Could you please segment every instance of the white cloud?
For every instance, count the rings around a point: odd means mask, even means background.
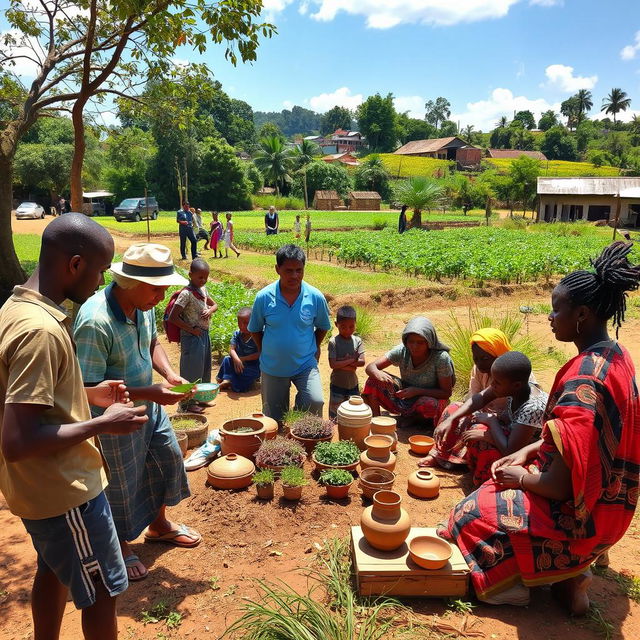
[[[11,54],[14,59],[13,65],[7,62],[3,63],[6,70],[14,74],[23,80],[30,80],[34,78],[40,70],[40,66],[37,62],[38,59],[36,53],[40,49],[34,44],[36,51],[28,45],[29,41],[22,33],[16,30],[8,30],[0,33],[0,42],[4,43],[5,38],[12,38],[16,43],[15,45],[7,44],[7,49]]]
[[[308,101],[309,106],[314,110],[318,112],[323,113],[336,106],[346,107],[353,110],[363,102],[364,98],[362,94],[351,95],[351,90],[347,87],[341,87],[330,93],[323,93],[317,96],[311,97]]]
[[[630,122],[636,114],[640,118],[640,110],[627,109],[626,111],[616,114],[616,120],[623,122]],[[603,112],[598,115],[594,117],[607,117],[611,118],[611,116]]]
[[[501,116],[506,116],[510,121],[513,117],[514,111],[529,110],[533,113],[537,121],[542,113],[550,109],[558,112],[560,107],[559,103],[552,104],[544,99],[530,99],[524,96],[514,96],[511,90],[504,88],[496,88],[488,99],[466,104],[466,111],[454,114],[449,118],[463,127],[472,124],[477,130],[488,131],[492,130]]]
[[[397,112],[401,113],[408,112],[409,117],[423,119],[425,114],[425,104],[426,100],[421,96],[402,96],[394,98],[394,106]]]
[[[590,76],[573,76],[574,68],[570,66],[559,64],[556,64],[546,67],[545,74],[549,80],[550,84],[563,91],[569,93],[573,93],[581,89],[593,89],[598,79],[598,75]]]
[[[544,7],[563,6],[564,2],[563,0],[530,0],[530,4],[533,5],[543,6]]]
[[[640,51],[640,31],[637,31],[635,35],[634,43],[626,46],[622,49],[620,53],[621,59],[626,61],[634,59]]]
[[[295,103],[289,100],[285,100],[282,104],[284,108],[284,109],[291,110],[295,104]]]

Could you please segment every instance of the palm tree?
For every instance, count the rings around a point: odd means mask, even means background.
[[[473,142],[474,132],[474,126],[472,125],[467,125],[462,131],[462,136],[468,143],[472,143]]]
[[[310,140],[304,140],[303,138],[302,142],[296,145],[292,152],[296,167],[299,170],[312,162],[315,157],[319,156],[322,152],[321,148],[314,142]]]
[[[396,188],[395,193],[396,199],[414,210],[410,226],[416,228],[420,228],[422,224],[422,210],[436,208],[440,203],[444,193],[443,187],[435,180],[421,176],[414,176],[403,182]]]
[[[260,148],[254,158],[254,162],[263,175],[266,182],[275,186],[276,194],[279,195],[281,186],[291,181],[291,177],[290,172],[293,168],[294,160],[291,150],[286,149],[284,142],[278,137],[274,136],[260,139]]]
[[[585,89],[580,89],[575,95],[576,104],[578,108],[580,115],[580,120],[582,120],[582,116],[584,116],[593,106],[592,94],[589,90]]]
[[[601,111],[605,111],[605,113],[613,115],[614,125],[616,122],[616,114],[622,111],[626,111],[629,107],[631,103],[631,99],[627,97],[627,94],[619,88],[613,88],[607,97],[603,99]]]
[[[506,116],[502,116],[496,124],[496,128],[504,128],[508,126],[508,119]]]

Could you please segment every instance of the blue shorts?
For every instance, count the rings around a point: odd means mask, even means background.
[[[109,504],[103,491],[97,497],[59,516],[37,520],[22,519],[38,555],[38,568],[52,571],[61,583],[69,589],[76,607],[80,609],[92,606],[96,600],[96,584],[101,582],[112,597],[124,592],[128,586],[127,575]]]

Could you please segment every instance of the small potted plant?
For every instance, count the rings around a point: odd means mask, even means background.
[[[281,478],[283,489],[283,497],[288,500],[300,500],[302,493],[302,487],[309,483],[306,478],[304,470],[298,466],[292,465],[283,468],[280,476]]]
[[[290,435],[291,429],[294,423],[308,414],[308,412],[297,409],[290,409],[285,412],[282,418],[283,430],[284,435],[286,436]]]
[[[205,415],[179,413],[169,416],[169,418],[175,432],[186,432],[187,436],[187,448],[190,449],[200,446],[205,441],[208,430],[208,421]]]
[[[347,471],[355,471],[358,465],[360,458],[360,451],[357,445],[352,441],[346,440],[335,442],[321,442],[317,444],[312,455],[312,459],[317,470],[321,471],[326,469],[335,468],[343,469]]]
[[[306,459],[306,454],[304,448],[296,441],[279,436],[271,440],[265,440],[256,453],[256,465],[261,469],[270,469],[277,473],[287,466],[296,466],[301,467]]]
[[[347,497],[350,488],[353,482],[353,478],[352,474],[344,469],[335,469],[327,469],[321,472],[320,477],[320,482],[325,486],[326,492],[328,497],[334,499],[342,499]]]
[[[329,441],[332,439],[334,431],[334,423],[330,420],[325,420],[318,416],[310,414],[305,414],[292,423],[290,430],[290,436],[304,446],[308,456],[312,455],[314,448],[318,442]]]
[[[275,473],[270,469],[263,469],[256,472],[253,477],[253,482],[255,485],[258,498],[266,500],[271,500],[274,496],[274,491]]]

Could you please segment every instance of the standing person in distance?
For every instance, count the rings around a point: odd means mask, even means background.
[[[43,232],[38,267],[24,285],[15,287],[12,295],[0,311],[0,488],[12,513],[22,518],[37,553],[37,565],[31,598],[35,640],[58,638],[69,591],[76,607],[82,610],[82,626],[85,640],[117,640],[116,596],[127,590],[128,581],[110,508],[103,491],[108,483],[100,452],[94,443],[96,435],[108,433],[116,437],[137,431],[147,420],[144,406],[113,404],[129,399],[120,380],[108,380],[85,390],[71,335],[70,321],[61,305],[66,298],[81,305],[104,281],[104,273],[110,266],[114,250],[113,240],[105,229],[83,214],[71,214],[55,218]],[[89,404],[104,407],[104,415],[92,419]]]
[[[191,247],[191,257],[193,261],[197,256],[197,240],[194,231],[193,215],[190,210],[189,203],[185,201],[182,208],[176,213],[176,220],[179,225],[180,250],[181,258],[182,260],[186,260],[186,243],[188,239]]]
[[[405,232],[407,227],[407,219],[406,215],[407,205],[402,205],[402,207],[399,215],[398,226],[398,233],[401,234]]]
[[[268,211],[265,215],[265,227],[266,235],[274,235],[278,233],[279,227],[279,217],[277,212],[274,206],[270,206]]]
[[[213,254],[214,259],[218,257],[222,258],[222,251],[218,250],[218,246],[223,234],[223,226],[219,219],[219,214],[215,210],[212,214],[212,220],[210,224],[210,246],[213,250],[214,256]]]
[[[228,251],[230,247],[235,253],[238,258],[240,253],[235,246],[233,242],[234,238],[234,227],[231,213],[226,213],[226,225],[223,238],[224,242],[225,250],[225,258],[228,258]]]

